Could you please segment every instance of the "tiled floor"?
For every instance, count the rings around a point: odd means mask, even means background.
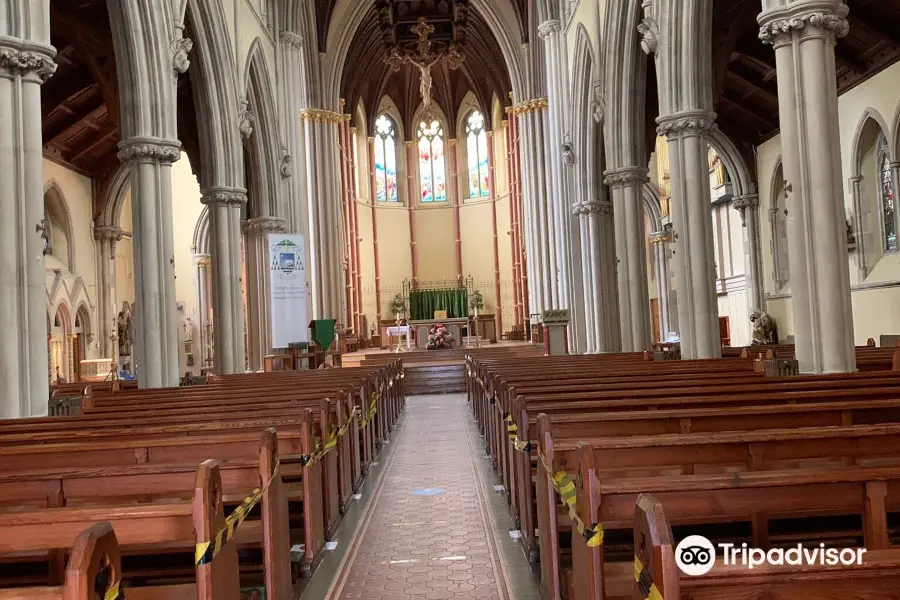
[[[393,447],[383,478],[374,491],[373,505],[351,545],[345,563],[326,598],[337,600],[432,600],[455,599],[527,600],[538,597],[528,566],[516,544],[510,539],[508,520],[502,507],[501,495],[493,491],[488,461],[484,459],[483,443],[477,435],[464,395],[417,396],[409,398],[402,425],[394,434]]]

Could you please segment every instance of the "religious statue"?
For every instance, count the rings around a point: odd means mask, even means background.
[[[124,312],[119,312],[117,320],[117,334],[119,345],[119,356],[131,356],[132,333],[131,328],[132,325],[130,317],[125,315]]]
[[[431,101],[431,90],[433,80],[431,74],[431,67],[438,62],[441,58],[439,55],[430,62],[413,62],[420,71],[420,91],[423,101],[423,108],[427,110],[430,105]]]
[[[49,218],[46,215],[38,224],[36,228],[43,240],[43,255],[52,255],[50,224]]]
[[[568,134],[566,134],[564,138],[564,142],[562,145],[562,151],[564,163],[569,166],[575,165],[575,158],[574,147]]]
[[[190,316],[186,316],[183,324],[184,332],[184,342],[193,342],[193,324]]]
[[[777,343],[777,337],[775,321],[768,313],[760,310],[756,310],[750,315],[750,320],[753,325],[752,338],[751,345],[768,345]]]

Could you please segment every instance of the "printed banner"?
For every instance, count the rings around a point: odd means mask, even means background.
[[[273,348],[287,348],[290,343],[309,342],[309,331],[307,277],[306,260],[304,239],[302,235],[269,233],[268,237],[269,249],[270,279],[271,342]]]

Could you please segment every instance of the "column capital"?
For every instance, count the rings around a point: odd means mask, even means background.
[[[613,206],[612,202],[595,200],[591,200],[580,203],[576,203],[572,205],[572,214],[577,216],[586,215],[608,215],[613,213]]]
[[[286,222],[284,218],[278,217],[259,217],[246,220],[241,223],[241,227],[242,233],[284,233]]]
[[[849,181],[852,183],[858,183],[863,180],[863,176],[861,175],[856,175],[849,177]]]
[[[143,137],[135,137],[127,140],[120,141],[118,145],[120,149],[118,155],[119,160],[124,163],[133,162],[154,162],[172,164],[180,158],[181,150],[181,143],[176,140],[167,140],[159,138]]]
[[[742,212],[748,208],[758,208],[759,204],[759,194],[748,194],[734,197],[732,201],[732,206]]]
[[[56,71],[57,65],[53,59],[56,53],[55,49],[51,46],[17,39],[0,36],[0,76],[13,76],[18,75],[24,78],[35,77],[42,83],[47,81]]]
[[[247,192],[245,189],[220,187],[212,187],[201,191],[201,203],[205,205],[214,206],[240,205],[247,202]]]
[[[764,43],[777,46],[790,42],[793,33],[809,36],[839,38],[846,36],[850,30],[847,18],[849,8],[839,0],[800,0],[768,10],[759,15],[758,20],[760,27],[759,38]]]
[[[299,51],[303,49],[304,41],[302,36],[292,31],[282,31],[279,36],[281,42],[295,50]]]
[[[663,245],[672,242],[672,234],[668,231],[658,231],[650,234],[649,237],[649,242],[653,245]]]
[[[100,241],[113,242],[121,240],[123,236],[123,230],[117,226],[95,226],[93,230],[93,235],[95,240]]]
[[[541,110],[548,107],[549,103],[547,98],[539,98],[537,99],[529,100],[518,103],[506,109],[507,113],[511,113],[518,116],[527,113]]]
[[[344,116],[337,112],[323,109],[309,108],[305,108],[300,111],[300,117],[303,122],[318,122],[330,124],[338,124],[344,122]]]
[[[680,134],[689,135],[700,135],[712,129],[715,125],[716,113],[710,111],[698,110],[696,111],[685,111],[666,116],[661,116],[657,118],[657,122],[658,126],[657,131],[658,135],[667,137]]]
[[[561,28],[561,24],[559,19],[551,19],[546,21],[545,21],[538,26],[538,33],[541,38],[545,40],[550,36],[559,32]]]
[[[614,169],[604,172],[604,184],[613,187],[621,187],[636,184],[643,184],[649,182],[649,169],[645,167],[624,167],[626,168]]]
[[[194,258],[198,267],[209,267],[211,264],[211,255],[207,254],[195,254]]]

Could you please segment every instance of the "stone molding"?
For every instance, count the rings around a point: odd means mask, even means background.
[[[712,112],[702,111],[696,111],[694,112],[683,112],[664,117],[659,117],[657,120],[658,125],[657,132],[659,136],[669,136],[682,134],[693,135],[699,135],[712,129],[715,124],[716,114]]]
[[[280,34],[280,41],[294,49],[294,50],[301,51],[304,45],[304,40],[302,36],[296,33],[289,31],[282,31]]]
[[[289,178],[293,175],[292,157],[289,152],[287,146],[282,146],[282,154],[280,164],[280,169],[281,177],[285,179]]]
[[[800,2],[762,14],[759,19],[760,26],[759,39],[766,44],[777,45],[790,42],[792,33],[802,33],[809,28],[813,35],[843,37],[849,33],[849,23],[846,18],[850,10],[845,4],[832,0],[815,0],[808,2]]]
[[[170,44],[170,49],[172,53],[173,69],[173,73],[176,78],[187,71],[190,65],[188,55],[193,48],[193,43],[191,39],[187,38],[174,39]]]
[[[201,203],[205,205],[214,206],[244,205],[247,201],[247,190],[236,188],[214,187],[205,190],[201,190]]]
[[[594,200],[581,203],[574,204],[572,208],[572,214],[577,216],[588,215],[608,215],[613,213],[613,206],[611,202],[607,201],[598,201]]]
[[[646,17],[638,24],[637,29],[641,36],[641,49],[648,55],[655,54],[658,48],[659,27],[655,20],[650,17]]]
[[[173,140],[165,140],[158,138],[134,138],[119,142],[118,159],[124,163],[135,161],[153,161],[165,164],[172,164],[180,158],[181,150],[180,142]]]
[[[344,121],[344,115],[333,111],[321,109],[308,108],[300,110],[300,117],[303,122],[317,122],[333,124],[338,124]]]
[[[196,263],[197,267],[209,267],[211,264],[211,256],[207,254],[201,255],[195,255]]]
[[[241,230],[243,234],[264,233],[285,233],[286,219],[279,217],[259,217],[246,220],[241,223]]]
[[[95,240],[103,242],[113,242],[120,241],[123,236],[123,230],[117,226],[95,226],[93,230],[93,236]]]
[[[649,169],[642,167],[629,167],[627,168],[612,170],[604,172],[604,185],[619,187],[638,184],[642,185],[649,182]]]
[[[653,245],[663,245],[672,241],[672,236],[670,232],[666,231],[658,231],[650,234],[649,238],[649,242]]]
[[[748,208],[758,208],[759,204],[759,198],[758,194],[746,194],[748,195],[737,196],[732,199],[732,206],[736,209],[742,212]]]
[[[552,35],[559,32],[561,29],[561,22],[557,19],[549,19],[538,26],[538,34],[541,39],[545,40]]]
[[[22,49],[15,47],[0,47],[0,74],[18,75],[22,77],[33,75],[38,77],[42,83],[47,81],[56,71],[57,65],[52,58],[55,52],[51,47],[31,45],[35,50]],[[4,43],[1,38],[0,43]]]
[[[241,110],[239,114],[239,128],[242,138],[245,140],[249,139],[253,132],[253,126],[256,119],[255,115],[248,107],[248,101],[242,101]]]
[[[541,110],[547,108],[549,104],[547,98],[538,98],[540,99],[527,100],[507,108],[505,112],[511,113],[517,116],[524,114]]]

